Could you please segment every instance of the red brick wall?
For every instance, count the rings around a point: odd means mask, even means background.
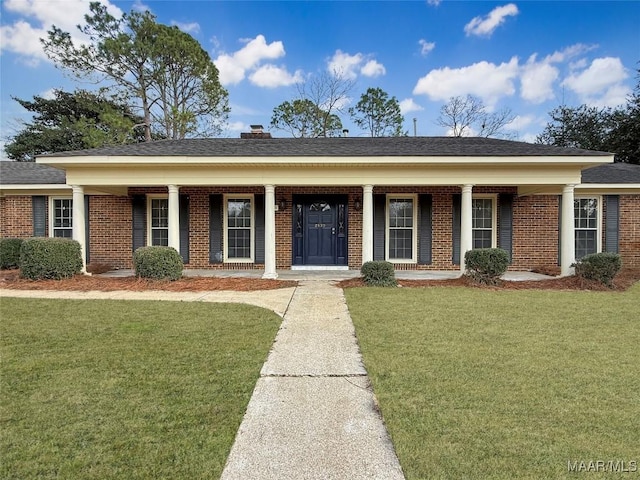
[[[514,197],[513,224],[513,259],[512,270],[526,270],[534,268],[557,269],[558,243],[558,195]],[[90,244],[91,262],[103,263],[120,268],[132,268],[132,251],[131,194],[167,193],[167,188],[154,188],[130,188],[130,197],[102,196],[90,196]],[[363,200],[361,187],[311,188],[276,187],[275,200],[286,199],[285,210],[276,212],[276,264],[279,269],[289,268],[292,261],[292,199],[294,194],[340,194],[348,196],[349,233],[348,261],[350,269],[359,269],[362,262],[362,212],[355,209],[355,199]],[[242,269],[264,268],[262,265],[244,264],[209,264],[209,194],[244,193],[263,194],[263,187],[184,187],[179,192],[190,197],[190,261],[187,268]],[[399,265],[402,269],[454,270],[460,267],[451,263],[452,249],[452,194],[461,192],[459,187],[394,187],[376,186],[373,194],[396,193],[430,193],[433,199],[432,234],[432,265]],[[620,251],[625,266],[640,267],[640,195],[620,195]],[[29,237],[33,234],[32,217],[32,201],[30,196],[5,196],[0,199],[0,237]],[[473,193],[515,193],[515,187],[475,187]]]
[[[32,196],[5,196],[0,198],[0,238],[27,238],[33,236],[32,203]]]
[[[131,216],[132,210],[130,198],[115,196],[90,196],[89,204],[89,226],[90,238],[89,243],[90,263],[106,264],[116,268],[132,268],[132,225]]]
[[[511,270],[519,270],[538,269],[553,270],[558,268],[558,224],[559,220],[558,213],[559,197],[555,195],[515,197],[513,212],[513,241]]]
[[[619,228],[619,252],[622,256],[623,266],[630,267],[640,267],[640,195],[620,195],[619,214],[620,221]]]

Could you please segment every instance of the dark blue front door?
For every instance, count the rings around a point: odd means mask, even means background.
[[[347,236],[346,213],[347,198],[337,196],[331,196],[319,197],[305,196],[294,197],[293,220],[293,265],[347,265]]]
[[[305,225],[305,264],[314,265],[328,265],[335,264],[336,210],[330,203],[323,201],[312,203],[306,206]]]

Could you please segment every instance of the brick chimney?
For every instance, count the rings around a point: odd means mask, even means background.
[[[269,132],[264,132],[264,128],[263,125],[250,125],[251,129],[251,133],[241,133],[241,139],[271,139],[272,137]]]

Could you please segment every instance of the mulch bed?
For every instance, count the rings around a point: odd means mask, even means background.
[[[297,281],[281,280],[269,280],[253,278],[193,277],[185,277],[175,281],[164,281],[140,279],[135,277],[111,278],[79,275],[65,280],[44,280],[34,281],[20,278],[18,270],[0,270],[0,288],[24,290],[41,290],[110,291],[122,290],[129,291],[161,290],[168,291],[218,291],[222,290],[245,291],[269,290],[297,286]],[[611,288],[598,282],[585,280],[574,276],[535,281],[503,281],[499,286],[485,286],[474,283],[467,277],[442,280],[398,280],[398,284],[404,287],[468,287],[501,290],[513,290],[534,289],[559,290],[624,291],[640,280],[640,269],[623,269],[614,280]],[[361,287],[365,286],[361,277],[340,281],[338,285],[343,288]]]
[[[587,280],[574,276],[533,281],[502,281],[500,285],[494,286],[488,286],[475,283],[468,277],[464,276],[456,279],[434,280],[398,280],[398,284],[403,287],[468,287],[501,290],[523,290],[527,289],[548,290],[580,290],[603,291],[624,291],[640,280],[640,269],[629,269],[622,269],[614,279],[611,287],[604,285],[600,282]],[[342,281],[338,285],[343,288],[366,286],[361,277]]]
[[[1,270],[0,275],[0,288],[27,290],[63,290],[86,291],[115,291],[119,290],[132,291],[158,290],[179,292],[184,291],[217,291],[222,290],[245,291],[268,290],[297,286],[297,281],[272,280],[249,278],[195,277],[184,277],[176,281],[147,280],[134,277],[112,278],[79,275],[68,279],[58,280],[40,280],[36,281],[20,278],[18,270]]]

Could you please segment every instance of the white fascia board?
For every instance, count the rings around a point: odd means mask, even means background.
[[[575,187],[581,194],[594,193],[603,194],[609,192],[613,194],[640,194],[640,184],[636,183],[626,183],[628,184],[619,183],[617,184],[580,184]]]
[[[0,185],[0,195],[4,196],[9,195],[50,195],[71,193],[72,188],[68,185],[58,184],[23,184],[19,185]]]
[[[594,166],[613,162],[613,155],[599,155],[597,156],[379,156],[340,157],[336,156],[250,156],[227,157],[183,156],[93,156],[51,157],[37,159],[37,162],[56,167],[90,166],[121,165],[125,166],[142,165],[232,165],[236,166],[275,165],[293,166],[298,165],[321,165],[374,166],[391,165],[395,166],[410,165],[448,164],[453,165],[529,165],[533,164]]]

